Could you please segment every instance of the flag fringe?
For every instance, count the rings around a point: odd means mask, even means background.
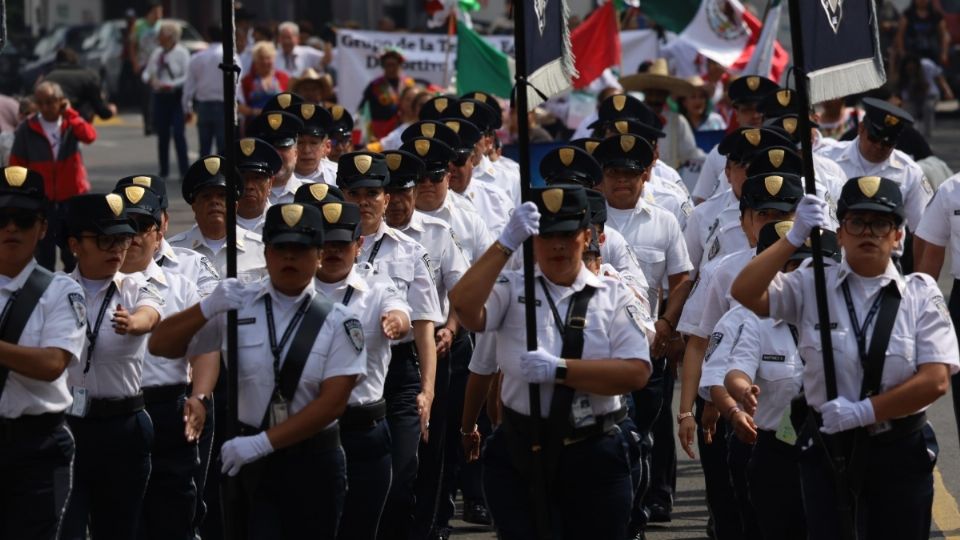
[[[562,8],[562,15],[563,55],[561,56],[563,73],[569,82],[579,76],[578,70],[576,69],[571,40],[569,24],[570,13],[568,0],[561,0]],[[553,95],[548,92],[547,95]]]
[[[815,71],[808,74],[811,105],[876,88],[884,84],[886,79],[882,65],[878,67],[877,62],[872,57],[848,63],[832,66]]]

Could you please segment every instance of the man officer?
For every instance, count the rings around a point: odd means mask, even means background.
[[[254,138],[245,138],[238,141],[237,168],[240,174],[242,189],[241,195],[238,201],[236,219],[238,226],[257,234],[262,234],[267,209],[270,205],[268,197],[271,187],[271,179],[281,171],[283,164],[281,154],[275,148],[263,140]]]

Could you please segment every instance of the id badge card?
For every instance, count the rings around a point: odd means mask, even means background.
[[[88,411],[89,403],[87,389],[82,387],[71,387],[71,393],[73,400],[73,402],[70,407],[66,410],[66,414],[77,417],[85,417]]]
[[[797,445],[796,444],[798,437],[791,421],[791,417],[790,415],[791,409],[789,405],[781,416],[775,435],[776,439],[791,446]]]
[[[286,421],[289,416],[289,409],[288,402],[281,396],[277,395],[272,400],[270,404],[269,427],[273,427]]]
[[[595,424],[596,420],[592,406],[588,395],[584,394],[575,394],[572,405],[572,417],[574,428],[580,428],[590,426]]]

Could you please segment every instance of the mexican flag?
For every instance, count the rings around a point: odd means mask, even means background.
[[[751,31],[751,39],[743,54],[731,68],[743,75],[760,75],[778,82],[790,60],[789,54],[776,39],[780,24],[781,13],[786,3],[786,0],[771,0],[762,24],[758,19],[748,12],[744,13],[744,19]]]
[[[574,88],[579,89],[588,86],[592,81],[601,76],[604,70],[609,67],[620,65],[621,61],[621,50],[620,33],[614,4],[611,0],[593,12],[590,16],[571,32],[571,42],[576,68],[579,75],[572,80]]]
[[[702,55],[713,60],[726,67],[730,67],[740,59],[744,51],[750,43],[753,36],[744,18],[745,9],[739,0],[644,0],[641,7],[647,15],[666,29],[674,32],[694,46]]]
[[[475,91],[484,91],[505,99],[510,99],[512,89],[514,84],[515,60],[494,47],[465,24],[457,22],[457,55],[455,64],[457,76],[457,94],[463,94]]]

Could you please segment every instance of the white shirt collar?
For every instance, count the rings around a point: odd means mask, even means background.
[[[25,267],[14,277],[4,285],[0,289],[1,290],[15,291],[22,287],[33,270],[38,264],[35,259],[31,259]]]
[[[589,271],[582,262],[578,274],[574,281],[568,288],[573,292],[578,292],[588,285],[597,288],[605,288],[606,284],[601,278]],[[548,283],[557,287],[563,287],[554,283],[544,275],[538,264],[535,269],[535,277],[543,276]]]
[[[892,281],[896,283],[901,295],[903,294],[906,286],[906,282],[904,278],[896,268],[891,259],[886,267],[884,271],[881,275],[881,286],[884,287]],[[836,281],[834,285],[839,285],[848,277],[852,275],[858,276],[849,265],[845,257],[840,264],[836,276]]]
[[[278,294],[282,294],[277,291],[269,279],[266,279],[261,282],[263,286],[259,288],[253,298],[254,303],[255,302],[268,293],[276,301],[278,298]],[[316,291],[315,282],[315,278],[309,281],[301,292],[296,298],[296,303],[308,296],[312,297]]]

